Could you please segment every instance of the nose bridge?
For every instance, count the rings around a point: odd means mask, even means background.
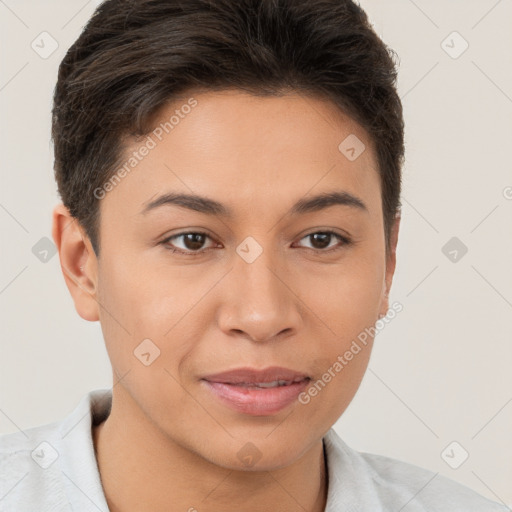
[[[276,262],[276,256],[269,250],[265,250],[253,239],[242,242],[237,249],[236,259],[231,274],[231,278],[236,284],[232,287],[236,291],[234,295],[230,295],[232,302],[229,306],[229,321],[223,325],[224,329],[235,329],[244,332],[254,339],[261,341],[272,338],[285,329],[296,328],[300,317],[293,299],[294,296],[282,281],[286,281],[285,276],[279,276],[279,271],[275,268],[281,268]]]
[[[243,288],[243,295],[249,304],[256,308],[261,309],[261,314],[266,309],[270,310],[272,306],[278,306],[283,290],[281,281],[276,277],[275,272],[271,270],[273,262],[275,263],[275,257],[267,256],[264,251],[255,261],[249,263],[243,260],[237,263],[236,270]]]

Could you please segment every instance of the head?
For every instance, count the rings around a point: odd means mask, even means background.
[[[395,87],[396,71],[391,52],[377,36],[361,8],[350,0],[188,0],[184,2],[157,0],[109,0],[101,4],[60,65],[54,100],[52,135],[55,147],[55,173],[62,204],[54,207],[53,232],[66,282],[81,318],[100,322],[116,380],[124,376],[114,388],[114,399],[124,403],[123,408],[153,424],[164,437],[223,467],[241,467],[237,452],[250,440],[262,453],[258,469],[288,465],[321,438],[343,413],[358,390],[369,360],[373,335],[339,372],[334,368],[359,335],[386,314],[394,270],[399,221],[403,133],[402,107]],[[285,366],[309,376],[309,385],[324,382],[313,400],[296,400],[276,413],[246,414],[215,400],[203,377],[241,367]]]

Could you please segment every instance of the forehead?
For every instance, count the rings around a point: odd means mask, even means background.
[[[165,192],[193,193],[217,199],[239,213],[261,212],[292,205],[299,197],[334,189],[342,189],[364,199],[370,210],[380,208],[380,186],[373,144],[363,128],[327,101],[297,94],[261,97],[238,91],[210,91],[187,95],[166,105],[154,118],[154,129],[147,135],[131,143],[125,154],[125,164],[131,158],[133,166],[107,196],[102,208],[109,204],[115,206],[116,211],[132,215],[143,210],[148,201]],[[355,147],[357,159],[345,151]],[[132,161],[136,152],[137,162]],[[144,146],[151,149],[142,151]]]

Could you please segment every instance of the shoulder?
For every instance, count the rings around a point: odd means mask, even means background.
[[[495,502],[491,501],[469,488],[444,476],[406,462],[375,454],[361,453],[360,455],[367,465],[369,470],[372,474],[378,492],[384,497],[392,493],[409,503],[409,510],[431,510],[435,507],[436,512],[509,512],[508,508]]]
[[[1,470],[0,487],[0,512],[13,512],[35,510],[44,510],[67,511],[68,504],[60,485],[61,481],[60,471],[56,462],[60,455],[58,445],[58,433],[59,421],[13,433],[0,435],[0,466]]]
[[[76,510],[89,510],[92,502],[96,505],[95,510],[108,510],[102,489],[94,452],[91,428],[94,419],[100,421],[108,415],[111,402],[111,394],[109,389],[99,389],[87,393],[68,416],[60,420],[13,433],[0,435],[0,512],[32,512],[36,511],[69,512]]]
[[[439,474],[403,461],[384,456],[356,451],[350,447],[331,429],[325,437],[328,454],[328,463],[330,451],[333,472],[352,473],[353,484],[357,489],[356,493],[365,493],[367,506],[380,507],[379,510],[390,511],[405,509],[409,512],[479,512],[510,512],[509,508],[488,499],[467,487]],[[334,474],[334,482],[338,482],[338,477]],[[360,510],[366,510],[363,506]]]

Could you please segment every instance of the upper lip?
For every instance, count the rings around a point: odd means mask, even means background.
[[[201,379],[213,382],[235,384],[248,383],[266,383],[280,380],[287,381],[298,381],[311,378],[306,373],[282,367],[275,366],[262,369],[254,369],[249,367],[241,368],[205,376]]]

